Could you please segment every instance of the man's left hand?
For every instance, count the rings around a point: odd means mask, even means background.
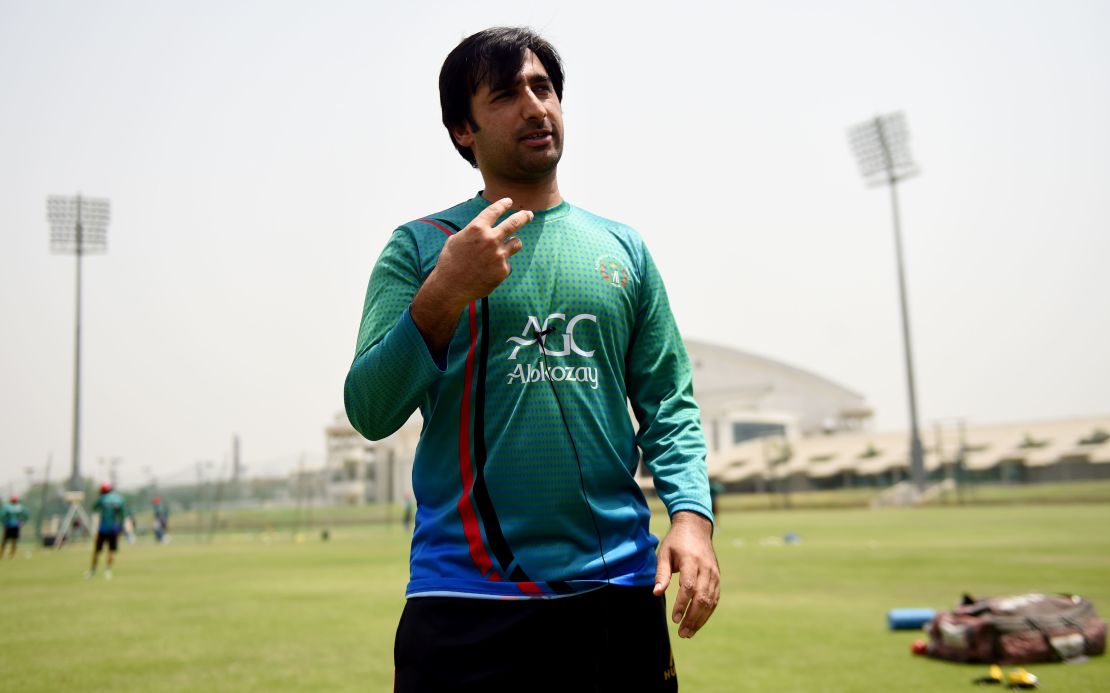
[[[672,620],[679,625],[678,635],[683,638],[690,638],[706,623],[716,607],[720,597],[720,570],[712,544],[712,525],[708,519],[699,514],[689,511],[679,511],[672,516],[670,530],[660,545],[657,560],[658,564],[654,592],[657,597],[665,593],[673,573],[679,573],[679,589],[672,612]]]

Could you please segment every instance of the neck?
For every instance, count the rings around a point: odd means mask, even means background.
[[[483,176],[485,186],[481,196],[491,202],[507,197],[513,199],[512,210],[523,210],[542,211],[553,207],[562,202],[555,173],[553,171],[549,176],[537,181],[519,181],[492,179],[487,176]]]

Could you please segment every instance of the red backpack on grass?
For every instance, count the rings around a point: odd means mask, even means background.
[[[938,613],[925,627],[930,637],[927,654],[943,659],[963,662],[1016,664],[1067,661],[1105,653],[1107,623],[1098,616],[1091,602],[1078,595],[1026,594],[974,600],[965,596],[963,604],[952,611]]]

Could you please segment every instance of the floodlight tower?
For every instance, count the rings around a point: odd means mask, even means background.
[[[107,230],[110,214],[110,204],[107,199],[82,197],[80,193],[75,196],[49,195],[47,202],[48,219],[51,227],[51,251],[56,254],[76,255],[76,286],[74,380],[71,476],[68,483],[72,491],[77,489],[80,483],[80,397],[82,278],[82,257],[87,254],[101,254],[107,251]]]
[[[896,183],[920,173],[910,154],[908,129],[903,113],[897,112],[876,117],[849,128],[849,138],[863,177],[870,187],[885,185],[889,187],[892,207],[897,271],[900,299],[911,430],[910,435],[910,461],[911,479],[919,491],[925,487],[923,450],[919,435],[909,316]]]

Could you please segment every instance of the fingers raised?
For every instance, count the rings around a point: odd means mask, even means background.
[[[508,259],[523,248],[523,242],[513,234],[534,218],[532,211],[524,210],[508,215],[499,225],[498,219],[510,211],[513,200],[506,197],[493,202],[475,216],[462,230],[446,239],[433,272],[442,285],[452,287],[449,293],[453,305],[462,305],[491,294],[513,271]]]
[[[532,220],[533,216],[533,212],[526,210],[521,210],[511,215],[494,228],[495,230],[507,238]]]
[[[512,199],[506,197],[498,200],[492,203],[478,214],[474,219],[474,222],[481,222],[481,225],[490,228],[494,227],[498,218],[512,207]]]

